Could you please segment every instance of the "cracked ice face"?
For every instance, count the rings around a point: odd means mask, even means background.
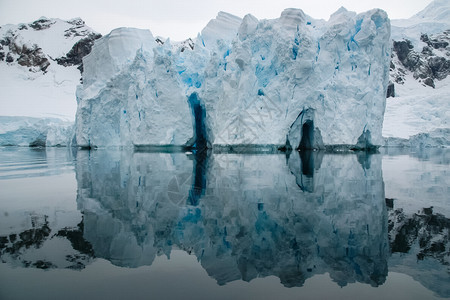
[[[291,128],[301,114],[309,110],[314,116],[309,123],[302,122],[292,147],[298,147],[303,138],[302,147],[321,148],[342,144],[349,148],[358,144],[362,132],[370,132],[370,145],[382,145],[381,133],[390,59],[390,24],[386,14],[379,9],[356,15],[343,9],[332,15],[328,22],[312,19],[300,10],[288,9],[277,19],[260,21],[250,15],[242,19],[222,13],[203,30],[192,47],[167,42],[157,45],[149,31],[117,29],[98,42],[84,62],[86,79],[78,92],[77,141],[80,146],[89,143],[99,146],[165,145],[184,146],[204,144],[213,145],[285,145]],[[107,70],[103,68],[103,63],[109,66]]]

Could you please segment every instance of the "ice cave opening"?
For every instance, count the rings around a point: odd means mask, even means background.
[[[301,140],[298,149],[303,150],[309,150],[313,149],[314,141],[314,123],[312,120],[308,120],[302,125],[301,132]]]
[[[194,141],[191,148],[198,150],[207,148],[207,135],[205,122],[206,114],[204,106],[198,95],[194,92],[188,97],[188,101],[191,108],[193,119],[194,137]]]

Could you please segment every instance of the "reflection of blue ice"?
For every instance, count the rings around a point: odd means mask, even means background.
[[[192,171],[193,180],[192,184],[187,201],[187,205],[193,205],[195,206],[199,204],[200,199],[204,194],[206,186],[206,180],[209,156],[208,150],[205,148],[198,151],[194,151],[192,155],[194,159],[193,173]]]
[[[381,156],[375,155],[370,169],[363,168],[355,155],[335,156],[313,152],[307,155],[292,154],[287,166],[283,155],[243,155],[194,153],[189,157],[182,153],[173,154],[143,153],[113,155],[98,150],[87,162],[87,152],[80,152],[77,160],[78,204],[85,216],[85,238],[92,243],[96,255],[111,260],[114,264],[133,267],[151,263],[158,252],[169,255],[173,246],[194,253],[208,273],[221,284],[238,279],[250,280],[259,276],[276,275],[287,286],[303,285],[304,281],[315,274],[329,272],[334,280],[341,285],[356,281],[379,285],[386,279],[388,250],[386,210],[381,169]],[[187,206],[181,202],[174,202],[167,191],[168,187],[185,196]],[[298,174],[310,180],[302,191],[298,186]],[[182,174],[192,173],[190,181]]]

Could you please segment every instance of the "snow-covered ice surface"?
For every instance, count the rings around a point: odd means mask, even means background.
[[[71,145],[71,140],[74,134],[73,127],[73,122],[66,121],[56,118],[44,118],[22,117],[10,117],[0,116],[0,146],[31,146],[38,147],[67,146]]]
[[[191,145],[202,136],[209,145],[285,145],[288,136],[295,143],[294,148],[299,146],[303,136],[307,136],[306,147],[324,148],[329,145],[365,146],[382,144],[381,134],[390,56],[390,21],[382,10],[374,10],[358,15],[341,8],[326,22],[308,17],[300,9],[286,9],[277,20],[259,20],[248,14],[243,20],[222,12],[209,23],[195,41],[194,50],[167,41],[162,45],[154,43],[150,32],[120,28],[115,30],[96,43],[92,51],[84,60],[86,71],[83,84],[77,91],[78,104],[76,128],[78,146]],[[104,58],[114,65],[104,69]],[[295,122],[297,130],[289,130]]]
[[[0,62],[0,89],[2,92],[0,104],[0,115],[7,116],[21,116],[45,118],[51,117],[74,121],[76,108],[76,100],[75,95],[76,87],[80,81],[80,73],[75,66],[67,67],[55,64],[51,64],[47,69],[47,74],[29,72],[27,67],[12,67]]]
[[[410,75],[409,75],[403,85],[399,84],[395,85],[396,96],[393,98],[388,98],[386,104],[386,109],[383,127],[383,137],[391,137],[408,138],[414,135],[425,132],[431,132],[437,129],[450,127],[450,76],[441,81],[437,81],[435,89],[423,86]]]

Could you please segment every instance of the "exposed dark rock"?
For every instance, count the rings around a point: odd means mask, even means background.
[[[450,60],[448,60],[443,57],[439,57],[435,56],[436,57],[431,57],[428,62],[430,68],[434,78],[441,80],[447,77],[450,73]]]
[[[6,62],[10,63],[14,62],[15,59],[18,55],[17,61],[19,65],[29,67],[36,67],[39,69],[32,69],[33,72],[39,70],[45,72],[48,67],[50,63],[46,56],[42,51],[42,50],[39,46],[35,44],[31,46],[28,44],[23,44],[17,37],[13,32],[8,32],[6,37],[0,41],[2,48],[7,46],[9,50],[6,56]]]
[[[403,66],[407,67],[409,70],[414,71],[419,68],[420,68],[422,64],[421,63],[421,58],[420,54],[414,51],[410,51],[407,56],[405,60],[401,62],[405,65]]]
[[[426,215],[432,215],[433,211],[433,207],[428,207],[430,208],[423,208],[423,213]]]
[[[390,69],[391,71],[396,69],[395,64],[391,61],[390,65]]]
[[[162,45],[165,43],[159,38],[158,38],[155,40],[157,44]]]
[[[422,54],[425,55],[429,56],[433,55],[432,49],[430,47],[426,46],[425,46],[422,51]]]
[[[15,60],[14,59],[11,54],[11,52],[8,52],[7,56],[6,57],[6,61],[7,63],[11,63]]]
[[[393,209],[394,205],[394,199],[390,198],[385,198],[386,206],[389,209]]]
[[[193,41],[190,38],[186,40],[182,43],[182,46],[180,50],[182,52],[183,52],[187,49],[193,50],[194,49],[194,45],[195,45]]]
[[[394,83],[390,82],[389,81],[389,85],[388,85],[386,98],[393,97],[395,97],[395,88]]]
[[[404,79],[405,81],[404,75],[405,77],[406,73],[404,69],[399,68],[397,73],[391,74],[391,75],[396,83],[400,84],[404,84]]]
[[[16,49],[17,53],[21,55],[17,60],[18,64],[22,66],[33,67],[38,67],[41,71],[45,72],[48,67],[50,63],[43,52],[41,48],[40,48],[35,44],[30,48],[24,44],[20,50],[20,48]]]
[[[51,262],[42,260],[40,260],[36,261],[33,265],[35,267],[41,269],[45,269],[54,268],[57,266],[54,266]]]
[[[85,24],[85,22],[80,18],[74,18],[74,19],[67,21],[67,23],[78,26],[84,26]]]
[[[93,33],[78,41],[67,54],[66,56],[56,59],[57,63],[61,65],[66,66],[79,65],[79,70],[83,73],[82,58],[90,53],[94,44],[95,40],[101,38],[101,34],[93,34]]]
[[[8,38],[7,38],[0,40],[0,44],[2,45],[2,50],[3,48],[3,46],[8,46],[10,41]]]
[[[20,65],[28,68],[30,72],[38,72],[42,71],[45,74],[52,61],[56,60],[44,53],[39,45],[28,43],[24,44],[25,40],[21,38],[21,34],[20,30],[28,30],[29,27],[35,30],[44,30],[50,27],[58,21],[43,17],[29,24],[19,24],[16,29],[12,29],[7,31],[0,41],[0,61],[5,61],[12,64],[15,60]],[[82,39],[77,38],[77,41],[65,57],[56,58],[57,63],[66,66],[76,65],[81,72],[83,71],[82,58],[88,54],[91,50],[95,40],[102,36],[99,34],[93,33],[91,29],[85,25],[85,23],[81,18],[76,18],[65,22],[70,24],[63,34],[65,38],[81,37]]]
[[[423,84],[435,88],[435,80],[444,80],[450,73],[450,53],[448,49],[450,42],[449,32],[445,31],[444,33],[436,35],[429,36],[426,34],[421,34],[420,40],[428,45],[422,48],[422,52],[416,52],[412,44],[409,40],[397,41],[393,41],[393,63],[390,67],[391,79],[397,83],[402,84],[404,83],[406,73],[399,70],[401,70],[400,66],[394,64],[398,63],[395,59],[396,56],[401,65],[413,73],[413,77],[417,80],[421,81]]]
[[[55,22],[52,22],[51,20],[44,17],[43,17],[39,19],[28,25],[32,28],[36,30],[41,30],[46,29],[51,27]]]
[[[448,41],[444,41],[444,40],[438,38],[430,39],[427,34],[422,34],[420,39],[424,42],[428,44],[427,45],[434,48],[435,49],[445,48],[449,45]]]
[[[17,239],[17,234],[10,234],[9,237],[10,242],[14,243]]]
[[[64,36],[68,38],[71,37],[83,36],[87,36],[92,33],[89,29],[85,27],[85,22],[81,19],[77,18],[69,21],[67,22],[73,25],[75,25],[74,26],[66,30]]]
[[[409,53],[413,48],[413,46],[409,40],[405,40],[403,41],[394,41],[393,44],[393,49],[397,54],[397,56],[401,62],[405,65],[406,59]]]
[[[423,81],[424,83],[425,84],[431,87],[435,88],[435,85],[433,79],[432,79],[429,77],[427,78]]]

